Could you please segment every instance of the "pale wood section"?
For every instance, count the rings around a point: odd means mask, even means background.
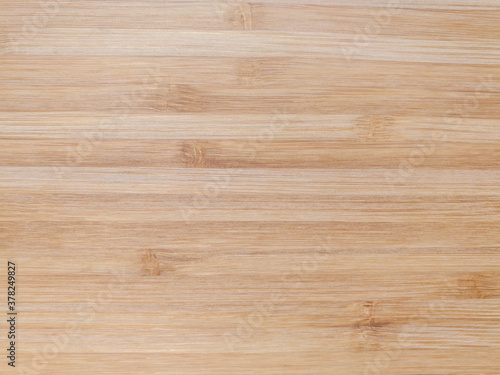
[[[500,363],[500,6],[499,0],[325,0],[197,1],[1,0],[0,11],[0,280],[7,281],[7,260],[17,264],[17,369],[9,367],[5,355],[0,363],[0,374],[61,375],[107,374],[112,375],[499,375]],[[0,326],[0,348],[6,353],[8,327],[2,314]],[[7,283],[1,285],[0,301],[7,303]]]
[[[476,40],[487,39],[498,39],[500,31],[496,25],[500,8],[498,3],[493,2],[496,6],[489,8],[474,7],[451,13],[448,7],[441,9],[434,4],[429,4],[425,7],[430,11],[422,18],[422,5],[405,7],[406,2],[393,1],[394,7],[384,6],[374,3],[361,7],[352,2],[348,5],[338,6],[326,1],[323,5],[310,4],[270,3],[251,3],[231,1],[211,2],[199,2],[195,7],[189,2],[136,1],[118,2],[106,2],[85,1],[81,2],[69,2],[60,8],[55,18],[50,21],[50,28],[98,28],[115,29],[214,30],[268,30],[298,32],[350,33],[356,28],[364,28],[366,24],[376,20],[380,20],[380,29],[372,25],[370,30],[380,35],[413,39],[414,35],[424,39],[434,39],[438,33],[441,39],[459,40],[471,36]],[[8,4],[0,17],[8,27],[16,27],[26,17],[25,2]],[[401,28],[405,28],[406,34],[401,35]],[[480,29],[476,28],[477,22],[482,24]],[[451,22],[456,28],[450,29]],[[34,7],[38,2],[32,1]]]

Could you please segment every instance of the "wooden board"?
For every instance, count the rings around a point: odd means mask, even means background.
[[[327,0],[194,1],[0,0],[0,274],[2,374],[215,375],[255,374],[282,375],[496,375],[500,374],[500,2],[496,0]]]

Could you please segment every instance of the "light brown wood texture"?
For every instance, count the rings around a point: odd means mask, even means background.
[[[500,0],[327,0],[194,1],[0,0],[0,298],[2,306],[0,374],[48,375],[239,375],[499,375],[500,366]],[[7,365],[7,261],[16,262],[17,306],[16,368]]]

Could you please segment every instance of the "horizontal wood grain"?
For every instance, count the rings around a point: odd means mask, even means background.
[[[500,3],[496,0],[272,0],[250,1],[148,0],[105,1],[91,0],[25,0],[16,2],[0,1],[0,255],[0,280],[7,280],[7,261],[16,262],[16,369],[0,361],[0,374],[61,375],[245,375],[499,375],[500,359]],[[0,346],[6,353],[8,324],[3,317],[0,324]],[[7,285],[2,285],[1,301],[7,302]]]

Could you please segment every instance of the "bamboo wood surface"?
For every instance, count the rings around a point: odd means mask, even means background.
[[[4,313],[0,327],[1,353],[8,353],[7,261],[16,263],[16,368],[3,354],[0,374],[65,375],[109,374],[114,375],[248,375],[500,375],[500,0],[327,0],[194,1],[0,0],[0,276]]]

